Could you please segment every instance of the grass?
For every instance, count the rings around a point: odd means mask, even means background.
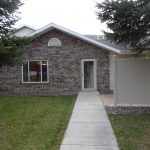
[[[121,150],[150,150],[150,114],[146,114],[130,115],[115,115],[109,114],[109,117],[114,130],[115,134],[117,138],[120,149]]]
[[[68,96],[50,97],[25,97],[0,97],[0,149],[3,150],[58,150],[60,145],[66,128],[72,111],[75,100],[75,97]]]

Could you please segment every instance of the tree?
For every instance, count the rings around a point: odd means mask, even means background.
[[[16,64],[21,62],[22,58],[22,56],[26,50],[30,48],[31,39],[30,38],[22,37],[17,37],[13,36],[15,37],[1,37],[0,40],[0,67],[5,66],[7,65],[12,66]]]
[[[32,39],[23,37],[24,38],[18,37],[16,37],[12,35],[13,31],[13,25],[20,19],[18,10],[19,8],[22,4],[20,0],[0,0],[0,67],[1,67],[5,65],[13,65],[17,63],[21,60],[21,57],[22,55],[29,46],[31,42],[31,40]]]
[[[145,50],[150,50],[150,0],[106,0],[101,3],[97,3],[98,12],[97,13],[98,17],[101,21],[102,23],[106,22],[107,26],[113,32],[108,32],[104,31],[105,34],[108,39],[116,43],[117,44],[125,44],[129,46],[137,53],[143,52]]]
[[[5,36],[10,34],[10,31],[12,31],[12,27],[19,19],[19,12],[17,11],[22,4],[20,0],[0,0],[0,36]]]

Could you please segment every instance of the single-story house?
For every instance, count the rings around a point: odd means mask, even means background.
[[[24,55],[23,65],[17,65],[13,67],[5,67],[1,69],[0,76],[0,95],[73,95],[77,93],[82,90],[97,90],[101,93],[109,94],[112,93],[113,87],[113,70],[112,59],[113,55],[116,55],[125,57],[130,53],[125,48],[116,45],[106,40],[104,36],[94,35],[82,35],[73,31],[52,23],[51,23],[41,28],[36,30],[28,25],[24,25],[16,29],[15,36],[22,36],[33,37],[33,40],[31,48]]]

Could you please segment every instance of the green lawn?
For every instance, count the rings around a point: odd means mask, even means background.
[[[3,150],[58,150],[60,145],[66,128],[75,102],[75,97],[68,96],[50,97],[25,97],[0,97],[0,149]]]
[[[118,142],[120,147],[120,150],[150,150],[150,114],[146,114],[130,115],[115,115],[109,114],[109,117],[116,135],[117,137]]]

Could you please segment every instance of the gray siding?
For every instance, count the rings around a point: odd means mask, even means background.
[[[117,104],[123,104],[121,103],[128,104],[150,104],[150,60],[134,59],[118,59],[115,61],[115,65],[116,71],[115,70],[116,75],[114,76],[115,80],[115,86],[114,91],[117,102]]]
[[[113,55],[116,55],[114,54],[116,53],[110,52],[109,57],[109,66],[110,66],[109,70],[110,78],[109,77],[110,83],[110,90],[113,90],[114,84],[114,74],[113,70],[114,72],[113,65]]]
[[[27,35],[33,32],[34,30],[27,27],[24,27],[20,29],[15,32],[15,36],[19,36],[22,37]]]

